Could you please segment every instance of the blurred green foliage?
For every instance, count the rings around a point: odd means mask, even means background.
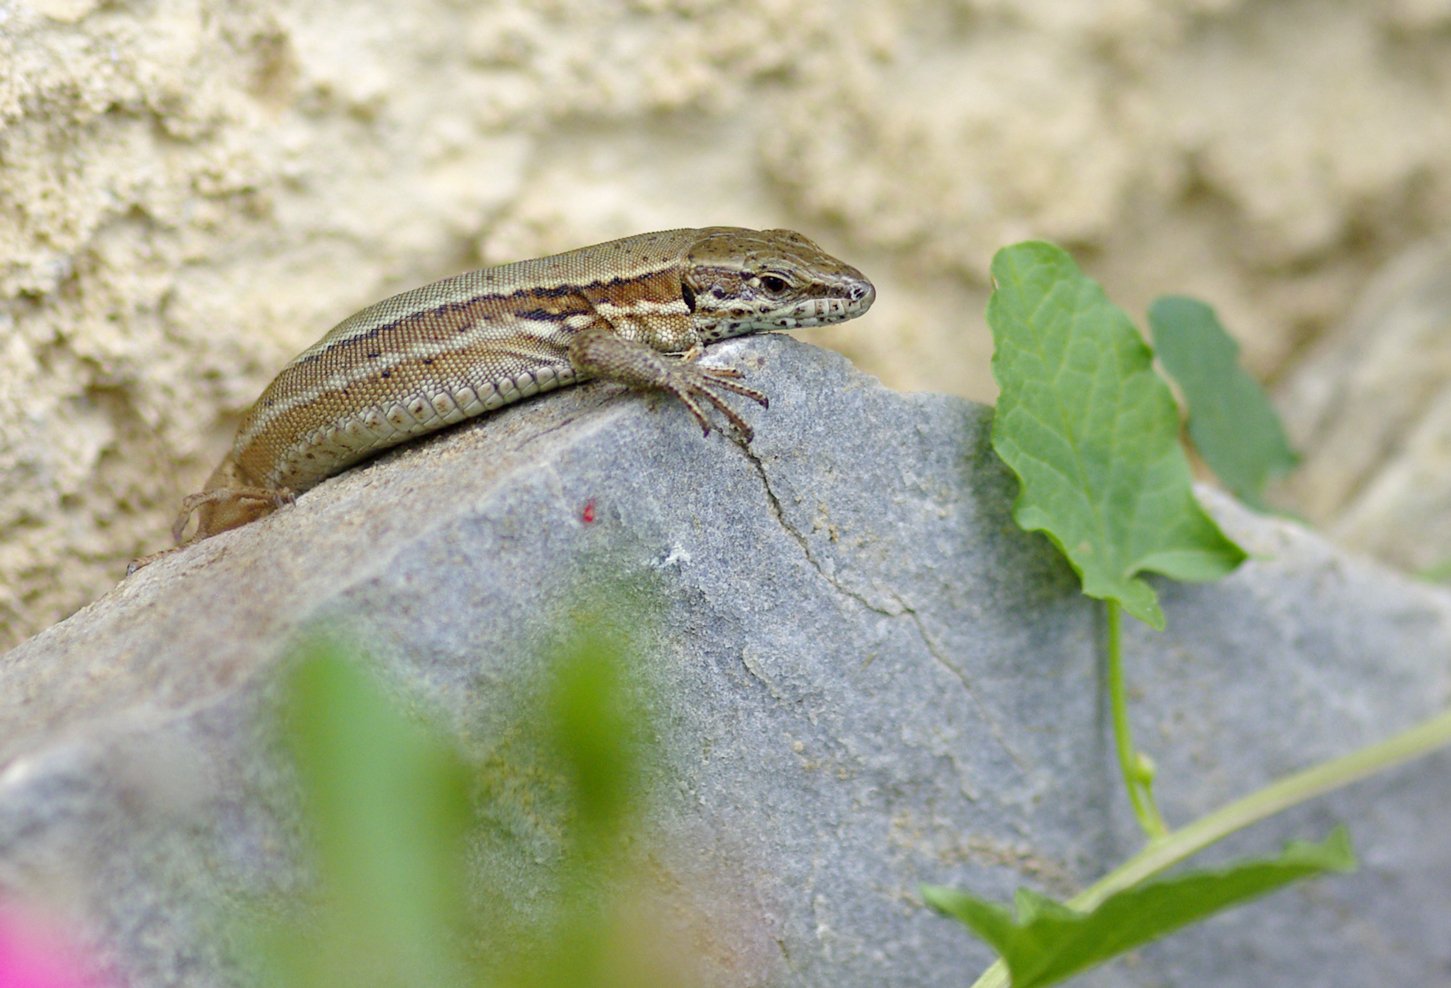
[[[489,988],[604,988],[691,983],[687,963],[664,947],[648,916],[633,859],[646,834],[652,720],[625,642],[598,622],[581,618],[547,662],[540,681],[511,684],[522,700],[500,736],[469,741],[485,753],[471,758],[431,717],[410,715],[347,649],[333,642],[314,644],[297,657],[286,679],[280,724],[284,751],[295,765],[312,872],[310,895],[279,915],[274,911],[245,939],[255,955],[245,960],[261,984],[283,988],[446,986]]]

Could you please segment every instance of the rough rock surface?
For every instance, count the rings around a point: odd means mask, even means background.
[[[1451,564],[1451,241],[1443,237],[1407,252],[1373,281],[1355,310],[1305,355],[1279,390],[1279,401],[1296,444],[1306,451],[1304,462],[1286,479],[1282,500],[1320,525],[1337,541],[1416,571]]]
[[[66,621],[0,658],[0,890],[47,900],[109,949],[136,986],[226,984],[231,976],[207,917],[248,888],[284,896],[298,881],[286,864],[292,833],[277,767],[257,751],[270,674],[299,630],[323,617],[346,625],[405,694],[441,706],[463,738],[481,738],[509,709],[508,676],[535,661],[563,605],[610,578],[662,587],[666,609],[639,656],[664,689],[668,781],[662,786],[662,825],[688,853],[668,876],[702,914],[728,901],[731,916],[708,916],[723,962],[714,985],[933,986],[966,980],[991,954],[917,901],[919,882],[951,883],[1006,898],[1020,882],[1065,896],[1137,848],[1108,752],[1098,689],[1098,617],[1046,540],[1018,532],[1008,517],[1014,486],[987,446],[990,411],[956,398],[891,393],[835,356],[788,339],[767,337],[717,347],[773,397],[769,410],[746,410],[758,433],[749,450],[717,433],[704,440],[682,409],[594,384],[515,407],[326,482],[286,511],[157,562]],[[1169,632],[1128,634],[1139,742],[1160,762],[1164,810],[1177,822],[1282,773],[1385,736],[1445,706],[1451,687],[1451,598],[1339,553],[1310,533],[1211,501],[1255,560],[1216,586],[1165,587]],[[1348,820],[1364,864],[1359,874],[1300,886],[1181,935],[1081,984],[1434,984],[1451,972],[1451,844],[1445,830],[1451,763],[1444,754],[1398,770],[1240,836],[1229,850],[1254,853]],[[488,864],[517,893],[530,885],[529,861]]]
[[[388,294],[459,271],[657,228],[721,223],[798,227],[869,272],[882,291],[871,317],[816,338],[846,351],[893,386],[990,397],[989,337],[981,318],[991,252],[1030,235],[1071,244],[1133,313],[1170,290],[1212,300],[1261,374],[1281,373],[1306,338],[1339,318],[1379,262],[1451,223],[1451,7],[1441,0],[1354,4],[1301,0],[1109,0],[1087,3],[638,0],[413,0],[102,3],[98,0],[0,0],[0,648],[8,648],[98,596],[118,566],[161,536],[179,497],[197,488],[224,451],[237,417],[284,362],[350,313]]]

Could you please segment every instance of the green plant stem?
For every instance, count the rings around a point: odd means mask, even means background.
[[[1387,740],[1312,767],[1275,782],[1170,833],[1155,841],[1066,903],[1079,911],[1090,911],[1112,895],[1161,872],[1235,832],[1296,805],[1451,744],[1451,709]],[[973,984],[972,988],[1005,988],[1009,983],[1006,965],[999,959]]]
[[[1151,840],[1162,838],[1168,831],[1152,794],[1151,774],[1144,769],[1144,761],[1134,747],[1128,715],[1127,692],[1122,666],[1122,610],[1118,601],[1110,599],[1105,602],[1107,617],[1107,677],[1116,750],[1128,797],[1140,826]]]

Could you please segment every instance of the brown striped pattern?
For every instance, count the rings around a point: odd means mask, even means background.
[[[577,378],[566,357],[569,338],[602,317],[643,333],[661,321],[687,322],[689,314],[680,298],[678,260],[642,251],[634,253],[638,267],[627,275],[605,273],[588,250],[470,272],[385,299],[345,320],[283,369],[250,410],[239,431],[233,451],[244,472],[265,487],[285,487],[299,493],[374,452],[531,395],[573,383]]]
[[[663,383],[657,365],[630,353],[680,353],[732,335],[842,321],[866,311],[875,296],[870,281],[795,232],[716,227],[643,234],[548,257],[469,272],[385,299],[349,317],[286,366],[245,416],[228,460],[211,481],[198,538],[215,533],[208,518],[222,518],[228,491],[303,491],[377,451],[538,393],[604,373],[636,386],[660,386],[676,392],[700,419],[700,408],[678,389],[719,388],[763,400],[758,393],[690,369]],[[628,343],[613,345],[610,366],[572,360],[571,344],[584,330],[609,333]]]

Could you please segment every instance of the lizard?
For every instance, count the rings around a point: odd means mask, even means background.
[[[706,404],[718,410],[747,443],[753,431],[723,397],[733,393],[768,407],[768,396],[741,383],[738,369],[698,364],[705,345],[745,334],[843,322],[868,311],[876,290],[866,277],[795,231],[711,227],[645,233],[549,256],[470,271],[381,300],[345,319],[284,367],[243,417],[232,447],[200,491],[185,498],[172,530],[174,547],[135,560],[128,573],[167,553],[264,517],[317,484],[380,451],[543,392],[597,378],[678,398],[708,436],[712,428]],[[184,537],[192,515],[198,518],[194,534]]]

